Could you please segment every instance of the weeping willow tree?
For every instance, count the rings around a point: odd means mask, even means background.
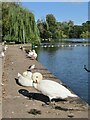
[[[26,43],[30,42],[34,44],[36,44],[40,43],[39,31],[37,27],[33,13],[32,13],[26,9],[24,9],[21,5],[14,3],[3,3],[2,6],[2,25],[3,33],[2,31],[3,35],[3,40],[15,42],[20,43]]]

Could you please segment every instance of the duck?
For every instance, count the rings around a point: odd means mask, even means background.
[[[30,79],[30,77],[28,77],[27,73],[23,73],[24,75],[24,76],[19,73],[18,74],[18,83],[23,86],[32,86],[33,85],[33,81],[34,80]]]
[[[32,75],[33,79],[32,77],[33,83],[33,87],[39,91],[43,94],[49,97],[50,103],[52,99],[65,99],[69,97],[77,97],[77,95],[76,95],[70,92],[72,91],[69,90],[65,87],[63,85],[51,80],[46,79],[40,80],[42,79],[38,80],[40,79],[35,79],[35,75]],[[40,78],[40,76],[42,76],[42,74],[39,74],[39,77],[38,74],[36,78]],[[41,77],[41,79],[42,78],[44,77]]]

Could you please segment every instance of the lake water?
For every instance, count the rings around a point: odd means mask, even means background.
[[[83,66],[86,65],[88,66],[88,50],[89,46],[84,46],[81,44],[80,44],[76,46],[68,46],[58,47],[60,46],[56,47],[50,47],[50,46],[48,47],[44,46],[46,47],[41,46],[43,47],[36,48],[36,50],[38,54],[38,61],[42,64],[51,72],[58,78],[61,80],[72,90],[79,96],[84,100],[90,104],[90,102],[88,100],[88,74],[90,74],[86,71],[85,70]]]

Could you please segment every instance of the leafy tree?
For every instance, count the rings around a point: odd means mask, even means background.
[[[54,26],[56,23],[56,19],[53,14],[50,14],[46,15],[46,20],[49,26],[50,28],[50,26]]]
[[[84,31],[86,32],[82,32],[81,37],[84,38],[90,38],[90,32],[88,31]]]
[[[10,41],[12,41],[24,43],[30,42],[33,43],[40,43],[39,32],[39,31],[35,22],[34,15],[30,12],[22,7],[21,5],[14,3],[3,3],[2,6],[2,21],[3,33],[2,31],[3,35],[3,40]]]

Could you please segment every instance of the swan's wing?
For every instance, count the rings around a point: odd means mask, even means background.
[[[43,80],[39,83],[41,84],[38,84],[38,90],[39,90],[44,94],[48,96],[50,96],[54,98],[62,98],[63,99],[69,96],[73,97],[77,97],[73,94],[66,88],[62,85],[59,84],[59,83],[49,80]]]

